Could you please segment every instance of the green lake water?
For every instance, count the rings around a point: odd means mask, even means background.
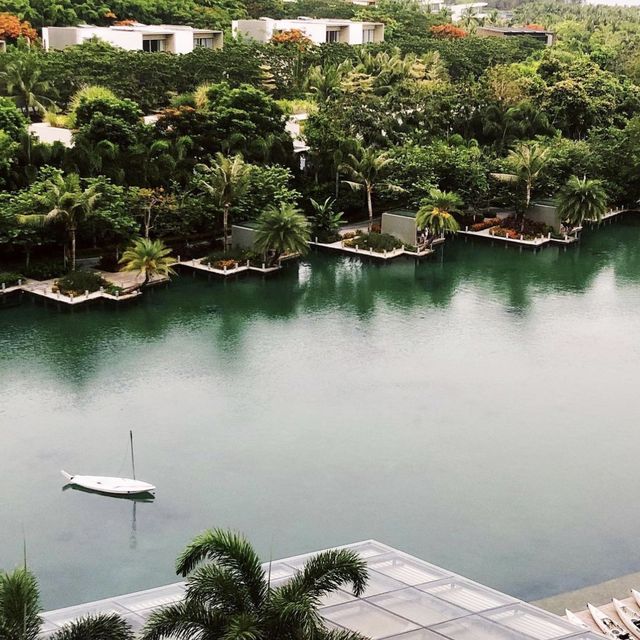
[[[25,298],[20,307],[0,309],[0,567],[9,568],[21,563],[24,530],[30,564],[40,578],[45,607],[52,608],[172,582],[174,558],[191,536],[209,526],[232,527],[247,533],[266,560],[372,537],[525,599],[535,599],[640,569],[640,509],[634,507],[640,467],[640,224],[629,218],[585,236],[580,246],[534,253],[477,242],[449,241],[440,255],[420,264],[401,260],[384,266],[320,253],[272,278],[247,277],[225,282],[187,274],[127,307],[98,306],[61,313]],[[62,489],[61,469],[87,474],[129,475],[128,429],[135,429],[137,476],[158,485],[156,502],[136,505],[135,523],[132,502]]]

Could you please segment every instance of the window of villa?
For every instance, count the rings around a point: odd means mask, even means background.
[[[371,28],[368,28],[363,30],[363,43],[370,43],[374,42],[374,37],[375,29]]]
[[[194,40],[194,47],[202,47],[210,49],[214,49],[214,38],[210,37],[195,37]]]
[[[335,43],[339,42],[339,30],[327,30],[326,33],[326,42],[329,43]]]
[[[158,52],[165,51],[165,39],[144,39],[143,42],[143,51],[148,52]]]

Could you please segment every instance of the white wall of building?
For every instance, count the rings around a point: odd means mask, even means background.
[[[222,33],[218,31],[196,30],[188,26],[160,25],[155,26],[139,25],[134,26],[110,27],[85,26],[75,27],[43,27],[42,32],[42,41],[44,49],[61,49],[82,43],[92,38],[96,38],[127,50],[143,50],[143,40],[164,39],[165,50],[175,53],[190,53],[194,48],[194,34],[214,38],[214,47],[222,47]]]
[[[380,42],[384,41],[384,28],[382,24],[376,23],[364,23],[345,20],[299,19],[289,19],[277,20],[269,18],[250,20],[235,20],[232,24],[232,33],[235,38],[241,35],[264,43],[269,41],[275,33],[294,30],[299,30],[315,44],[322,44],[327,42],[327,31],[339,31],[339,42],[354,45],[364,44],[364,32],[368,29],[373,29],[373,42]]]

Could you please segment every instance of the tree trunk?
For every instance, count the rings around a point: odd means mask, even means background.
[[[147,270],[145,270],[145,275],[143,283],[141,288],[145,288],[149,283],[150,279],[149,271]]]
[[[224,244],[223,251],[225,254],[227,250],[228,240],[228,224],[229,210],[230,204],[226,202],[224,206],[223,217],[223,240]]]
[[[335,185],[335,196],[336,200],[337,200],[339,196],[340,178],[340,174],[339,170],[336,170]]]
[[[373,220],[372,194],[372,188],[369,186],[367,186],[367,201],[369,220],[368,230],[370,234],[372,230]]]
[[[75,228],[70,229],[71,241],[71,270],[75,272],[76,266],[76,232]]]

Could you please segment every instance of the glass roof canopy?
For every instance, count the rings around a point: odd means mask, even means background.
[[[358,552],[367,562],[369,569],[368,587],[362,597],[356,599],[349,591],[339,590],[324,599],[320,613],[330,627],[357,631],[374,640],[553,640],[561,638],[575,640],[602,640],[602,636],[577,628],[564,619],[373,540],[344,546]],[[184,582],[48,612],[44,614],[43,636],[48,636],[66,622],[91,613],[119,613],[138,631],[154,609],[178,600],[184,595]],[[271,582],[276,586],[285,582],[300,568],[311,553],[274,562],[271,566]]]

